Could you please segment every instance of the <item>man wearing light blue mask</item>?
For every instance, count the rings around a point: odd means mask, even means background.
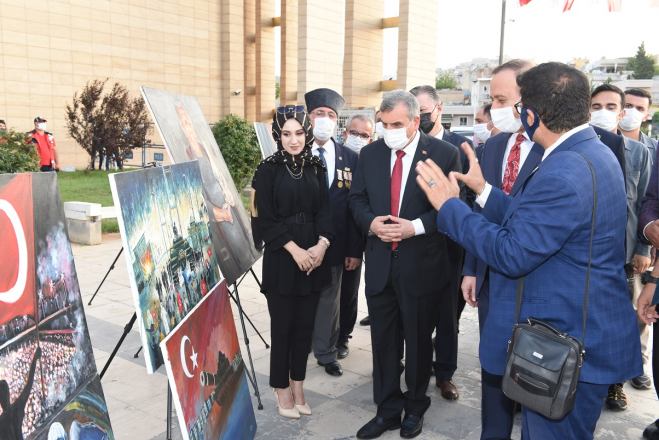
[[[619,124],[620,132],[625,136],[642,143],[649,149],[651,162],[654,163],[657,147],[657,140],[651,138],[641,131],[642,124],[650,118],[650,108],[652,104],[652,95],[644,89],[638,88],[625,89],[625,114]]]
[[[329,194],[335,237],[325,256],[331,271],[331,283],[321,291],[314,327],[313,350],[319,365],[323,366],[327,374],[340,377],[343,373],[338,358],[347,356],[347,342],[343,341],[341,352],[339,354],[340,302],[343,270],[354,271],[361,265],[363,250],[363,238],[350,214],[348,206],[348,196],[352,182],[352,175],[357,167],[358,155],[333,139],[336,129],[338,114],[345,104],[343,97],[333,90],[321,87],[305,94],[305,101],[313,129],[314,141],[311,152],[320,159],[327,169]]]

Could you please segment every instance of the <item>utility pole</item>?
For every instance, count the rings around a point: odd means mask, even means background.
[[[504,45],[505,25],[506,0],[502,0],[501,24],[500,37],[499,60],[499,65],[503,64]]]

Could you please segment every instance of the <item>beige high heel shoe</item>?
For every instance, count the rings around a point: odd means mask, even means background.
[[[295,403],[295,407],[301,415],[309,416],[312,415],[312,411],[308,403],[306,402],[303,404],[299,404]],[[295,398],[293,393],[294,402]]]
[[[292,408],[284,408],[280,405],[278,397],[277,390],[273,388],[273,390],[275,397],[279,415],[286,418],[296,419],[300,419],[300,413],[296,405]]]

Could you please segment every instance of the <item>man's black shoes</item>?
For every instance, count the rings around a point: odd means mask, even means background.
[[[401,438],[413,438],[417,436],[422,432],[423,420],[423,416],[419,416],[411,414],[406,414],[401,425],[400,434]]]
[[[327,363],[323,363],[319,361],[318,360],[318,365],[323,366],[327,374],[337,377],[342,375],[343,373],[340,363],[338,361],[334,361]]]
[[[387,419],[377,416],[367,423],[358,431],[356,435],[358,439],[374,439],[379,437],[387,431],[401,428],[400,418]],[[401,436],[402,434],[402,428],[401,430]]]
[[[344,359],[348,356],[350,351],[348,346],[348,342],[347,341],[342,343],[337,344],[337,358],[340,359]]]

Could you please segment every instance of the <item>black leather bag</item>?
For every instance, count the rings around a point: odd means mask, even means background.
[[[517,286],[516,301],[516,323],[513,329],[512,336],[508,343],[507,363],[502,383],[502,390],[507,397],[520,403],[524,406],[552,420],[559,420],[566,416],[573,408],[581,369],[585,355],[584,345],[588,307],[589,284],[592,260],[592,249],[597,203],[596,180],[593,168],[589,161],[584,157],[591,171],[593,187],[593,201],[588,265],[587,269],[582,314],[582,341],[558,330],[542,320],[530,318],[524,323],[519,323],[524,285],[524,278],[520,279]]]

